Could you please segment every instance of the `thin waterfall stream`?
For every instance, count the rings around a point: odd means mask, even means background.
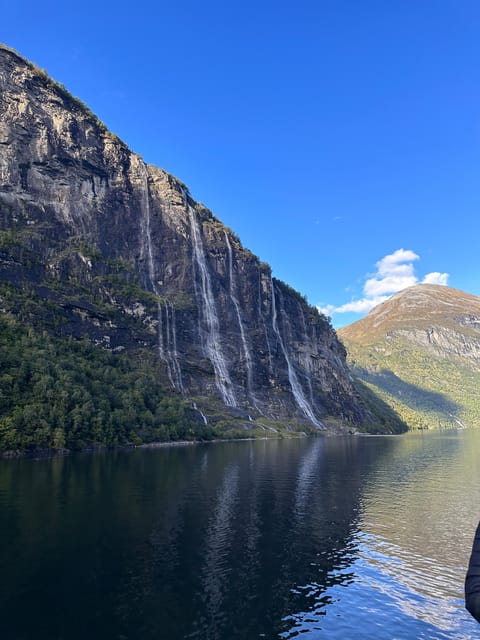
[[[272,277],[271,281],[272,303],[272,326],[279,343],[287,364],[289,382],[296,402],[299,407],[307,418],[319,429],[324,429],[324,425],[318,421],[314,414],[311,406],[306,398],[293,366],[278,326],[275,296],[275,288]]]
[[[231,244],[227,233],[225,230],[224,233],[228,252],[229,268],[229,293],[235,310],[240,331],[241,340],[247,376],[247,391],[253,402],[254,406],[256,406],[256,400],[253,393],[253,374],[252,359],[245,332],[241,314],[239,302],[235,294],[235,284],[233,266],[233,254]]]
[[[158,345],[159,355],[162,361],[166,364],[167,374],[172,387],[183,393],[184,390],[181,371],[178,359],[178,354],[176,346],[175,313],[174,306],[165,300],[166,329],[165,342],[164,344],[164,333],[162,311],[162,303],[158,300],[157,305],[158,331]],[[155,280],[155,269],[151,233],[151,222],[149,192],[148,181],[148,173],[145,164],[141,162],[144,183],[143,194],[142,243],[142,254],[145,259],[146,256],[148,278],[150,286],[153,292],[160,298],[162,297]]]
[[[236,398],[234,394],[226,360],[221,344],[219,321],[212,289],[210,276],[206,262],[204,249],[199,225],[192,207],[188,204],[187,195],[183,192],[191,227],[193,251],[193,268],[195,291],[198,298],[205,339],[204,346],[206,354],[214,367],[215,382],[224,402],[228,406],[237,406]]]
[[[204,413],[198,407],[196,402],[193,402],[192,405],[193,409],[198,412],[202,419],[205,425],[209,424],[208,423],[208,420]]]

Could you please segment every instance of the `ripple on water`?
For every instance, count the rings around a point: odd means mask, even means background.
[[[475,623],[466,616],[463,607],[463,601],[458,595],[458,585],[459,573],[452,567],[439,567],[436,561],[413,553],[378,537],[362,533],[358,533],[356,550],[345,558],[347,566],[330,573],[337,583],[325,590],[325,583],[313,583],[297,588],[315,603],[309,611],[299,612],[285,617],[284,621],[292,626],[280,636],[287,639],[300,635],[304,638],[316,638],[370,640],[469,640],[477,637]]]

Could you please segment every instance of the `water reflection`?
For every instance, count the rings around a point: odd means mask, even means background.
[[[321,463],[321,456],[325,451],[324,442],[318,438],[309,449],[304,454],[300,461],[299,470],[297,475],[297,479],[295,495],[295,514],[297,521],[303,521],[305,514],[305,510],[308,505],[309,497],[309,491],[313,483],[319,467]]]
[[[230,557],[234,544],[235,529],[234,522],[236,515],[236,501],[238,493],[239,472],[237,467],[227,467],[221,487],[218,492],[212,518],[207,530],[204,555],[205,559],[202,569],[202,588],[199,609],[203,614],[199,621],[195,620],[195,625],[199,630],[199,635],[204,634],[213,640],[221,637],[221,629],[227,616],[224,599],[228,596],[228,582],[231,571]]]
[[[480,470],[474,442],[461,435],[437,437],[308,439],[233,443],[48,460],[0,461],[0,635],[2,639],[101,638],[127,639],[200,638],[209,640],[294,637],[300,633],[311,638],[469,638],[475,625],[462,610],[461,593],[464,571],[479,511],[480,499]]]
[[[356,638],[400,639],[417,638],[465,640],[476,636],[476,625],[463,608],[463,580],[480,503],[478,454],[480,442],[479,434],[471,433],[419,435],[393,439],[388,445],[385,438],[363,445],[370,450],[377,450],[375,463],[362,471],[364,482],[361,499],[362,515],[358,529],[344,557],[345,563],[350,554],[350,562],[347,568],[334,569],[333,576],[342,578],[340,582],[324,591],[324,584],[310,583],[304,586],[313,596],[317,605],[290,615],[291,628],[282,637],[331,638],[349,637],[354,628]]]

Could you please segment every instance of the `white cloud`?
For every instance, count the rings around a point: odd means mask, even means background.
[[[413,266],[411,266],[411,272],[403,272],[399,269],[397,274],[393,274],[383,277],[375,277],[367,280],[364,286],[364,293],[368,298],[391,294],[399,291],[410,286],[415,285],[418,281],[413,272]]]
[[[336,309],[335,305],[328,304],[324,306],[318,305],[316,307],[318,311],[326,316],[331,316],[334,312],[335,314],[337,307]]]
[[[399,249],[393,253],[386,256],[376,263],[377,273],[371,278],[367,279],[364,286],[364,293],[367,298],[375,298],[381,296],[392,294],[417,283],[418,281],[414,273],[413,261],[418,260],[419,256],[410,250]]]
[[[385,301],[392,295],[406,288],[416,284],[420,281],[415,274],[414,262],[419,260],[420,256],[412,251],[401,248],[390,254],[385,256],[376,263],[376,272],[366,279],[363,288],[364,297],[359,300],[353,300],[337,307],[333,305],[326,305],[318,308],[320,312],[330,316],[337,313],[355,312],[363,314],[367,313],[376,306]],[[431,272],[424,277],[422,282],[432,284],[447,285],[449,273]]]
[[[447,273],[431,272],[425,276],[422,282],[430,284],[436,284],[446,286],[448,281],[449,274]]]
[[[359,300],[349,302],[344,304],[339,307],[334,307],[331,313],[344,313],[348,312],[363,313],[367,313],[376,306],[381,303],[387,300],[389,296],[378,296],[370,298],[363,298]]]
[[[396,269],[400,265],[413,262],[419,259],[419,255],[410,250],[399,249],[394,252],[386,256],[376,263],[377,268],[379,273],[383,274],[387,274]]]

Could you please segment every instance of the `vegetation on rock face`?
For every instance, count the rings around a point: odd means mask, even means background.
[[[340,330],[340,335],[346,346],[353,373],[373,392],[379,396],[413,429],[480,426],[480,397],[478,391],[480,387],[480,299],[447,287],[431,285],[419,285],[397,295],[373,311],[366,318]]]
[[[360,396],[374,418],[372,422],[367,422],[359,427],[360,432],[375,434],[399,434],[407,431],[407,424],[404,417],[393,411],[390,405],[378,390],[373,389],[358,377],[355,381],[355,387]]]
[[[2,365],[0,377],[0,451],[54,448],[82,449],[89,446],[138,444],[142,442],[209,439],[215,435],[213,429],[202,421],[179,396],[167,390],[159,379],[155,358],[145,352],[138,352],[136,357],[129,357],[93,347],[88,341],[64,340],[52,337],[47,332],[39,333],[7,316],[0,316],[0,361]]]
[[[405,340],[389,340],[389,350],[368,349],[347,343],[347,347],[355,375],[375,393],[379,396],[413,429],[457,427],[462,426],[480,426],[480,401],[478,393],[480,386],[480,373],[472,370],[462,364],[423,352]]]
[[[313,427],[287,422],[283,423],[264,420],[250,421],[240,414],[228,417],[213,398],[198,398],[199,405],[209,414],[208,424],[196,404],[171,391],[167,381],[160,376],[157,358],[149,351],[140,349],[127,355],[96,348],[87,340],[57,338],[18,321],[7,313],[0,316],[0,361],[2,365],[0,376],[0,453],[11,452],[36,453],[43,450],[80,450],[99,447],[128,446],[161,442],[262,437],[282,437],[314,432]]]

